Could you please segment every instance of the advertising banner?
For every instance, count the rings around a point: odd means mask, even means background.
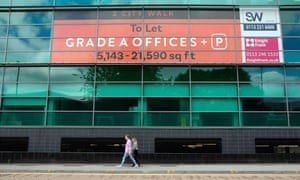
[[[243,63],[279,63],[283,62],[282,45],[280,36],[281,36],[280,20],[278,8],[250,8],[245,7],[240,9],[241,29],[242,40],[243,58]]]

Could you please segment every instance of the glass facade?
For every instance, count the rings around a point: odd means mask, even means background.
[[[0,126],[76,126],[101,127],[105,126],[154,127],[180,127],[184,128],[219,127],[300,127],[299,113],[300,91],[300,6],[284,6],[288,5],[300,5],[299,1],[262,0],[258,1],[230,0],[195,0],[162,1],[148,0],[138,1],[132,0],[124,1],[90,0],[86,1],[78,0],[71,1],[59,0],[34,0],[30,1],[16,0],[1,0],[0,5],[0,91]],[[273,63],[242,63],[242,53],[246,51],[241,45],[241,39],[247,37],[240,33],[242,27],[240,6],[257,5],[264,7],[281,5],[279,9],[280,23],[276,23],[283,34],[274,38],[280,39],[278,52],[283,54],[283,62]],[[196,33],[207,26],[213,29],[229,29],[230,36],[226,38],[226,50],[216,46],[217,51],[197,47],[196,43],[206,45],[205,40],[212,38],[204,32]],[[130,40],[135,48],[132,53],[126,39],[121,39],[118,50],[114,44],[118,43],[111,38],[119,28],[117,38],[123,37]],[[261,18],[263,14],[246,14],[253,20]],[[219,32],[216,43],[221,46],[224,41]],[[142,6],[146,4],[165,4],[166,7],[154,6]],[[98,50],[104,43],[108,44],[104,52]],[[109,5],[128,5],[117,7],[112,12]],[[66,47],[62,49],[56,45],[62,41]],[[222,7],[218,6],[192,6],[195,5],[227,5]],[[78,9],[72,6],[84,6],[88,9]],[[70,6],[56,10],[55,6]],[[185,6],[166,6],[171,3]],[[207,54],[204,61],[200,58],[202,54]],[[145,45],[151,41],[155,47]],[[184,49],[177,48],[179,43]],[[133,8],[129,5],[141,5]],[[33,9],[25,7],[38,6]],[[67,32],[66,29],[75,29]],[[155,38],[153,42],[149,38]],[[130,62],[125,61],[130,58]]]

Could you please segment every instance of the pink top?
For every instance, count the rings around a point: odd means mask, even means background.
[[[132,152],[132,143],[130,139],[128,139],[126,143],[125,150],[125,152],[130,153]]]

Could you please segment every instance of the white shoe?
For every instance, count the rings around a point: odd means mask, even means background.
[[[121,168],[122,166],[123,165],[119,165],[115,167]]]
[[[134,168],[138,168],[139,167],[137,163],[134,167]]]

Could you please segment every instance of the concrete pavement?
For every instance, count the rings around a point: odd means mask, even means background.
[[[117,174],[210,174],[208,173],[217,174],[299,174],[300,179],[300,163],[294,164],[279,163],[265,164],[255,164],[251,163],[237,164],[173,164],[145,164],[138,168],[133,168],[128,164],[121,168],[115,167],[119,164],[107,164],[71,163],[0,163],[0,173],[16,173],[23,172],[50,173],[94,173]]]

